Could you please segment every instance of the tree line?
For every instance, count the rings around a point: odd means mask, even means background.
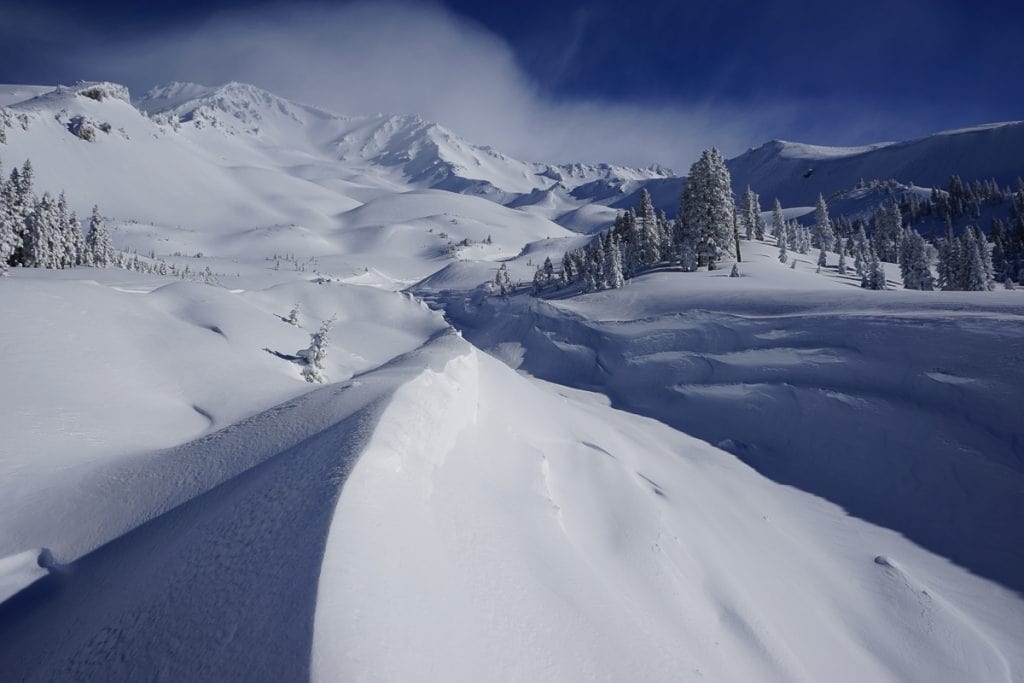
[[[776,239],[780,263],[787,263],[791,252],[806,254],[813,248],[819,249],[818,269],[830,267],[829,252],[839,255],[834,267],[839,274],[848,274],[847,257],[865,289],[888,289],[883,263],[897,263],[906,289],[983,291],[992,289],[998,280],[1010,287],[1024,275],[1024,182],[1015,194],[999,189],[995,182],[967,184],[953,175],[949,192],[933,192],[937,206],[945,213],[947,228],[945,236],[929,241],[910,225],[901,202],[891,195],[867,219],[830,218],[826,199],[819,194],[812,224],[807,228],[795,220],[785,220],[779,200],[775,200],[769,225],[765,223],[758,194],[748,187],[737,207],[724,158],[716,149],[706,150],[691,168],[680,199],[680,208],[674,220],[655,210],[648,190],[641,189],[637,206],[618,214],[611,229],[598,233],[588,245],[564,252],[559,273],[549,259],[535,271],[533,293],[575,285],[585,292],[619,288],[636,275],[663,266],[689,272],[705,266],[712,271],[725,256],[741,261],[741,236],[747,240]],[[959,237],[953,234],[952,218],[977,202],[1011,199],[1011,227],[994,218],[990,238],[976,225],[968,226]],[[502,285],[500,271],[494,283],[500,290],[511,291]]]
[[[34,173],[30,159],[26,160],[20,168],[15,168],[6,180],[0,171],[0,273],[12,266],[63,269],[82,265],[104,267],[114,264],[115,252],[104,220],[95,206],[90,218],[87,233],[83,236],[76,214],[68,209],[65,195],[62,191],[56,199],[47,191],[39,198],[34,191]]]

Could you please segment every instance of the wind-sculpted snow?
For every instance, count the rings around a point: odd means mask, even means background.
[[[649,419],[611,409],[596,396],[527,379],[474,350],[423,373],[397,391],[351,475],[334,515],[319,582],[312,669],[316,681],[371,677],[389,680],[823,680],[1013,680],[1022,653],[1012,634],[1021,624],[1020,599],[956,568],[894,534],[850,517],[837,507],[766,480],[728,454]]]
[[[1018,493],[1024,483],[1024,443],[1019,422],[1024,376],[1020,362],[1024,332],[1024,304],[1017,292],[994,292],[981,297],[950,293],[890,292],[876,295],[839,286],[824,277],[791,272],[751,247],[753,263],[742,265],[749,277],[729,291],[713,274],[651,274],[620,290],[559,301],[537,301],[522,297],[476,305],[451,297],[445,311],[473,342],[512,360],[521,368],[551,381],[606,392],[615,405],[646,415],[725,448],[771,478],[827,498],[860,517],[901,532],[924,547],[1016,590],[1024,590],[1024,503]],[[801,288],[817,279],[820,291]]]
[[[542,300],[525,295],[537,267],[583,245],[643,188],[674,213],[681,181],[665,169],[522,163],[414,116],[338,116],[238,83],[213,88],[172,83],[135,103],[115,84],[89,83],[55,91],[0,87],[6,168],[32,158],[38,192],[64,190],[81,215],[98,201],[116,247],[134,249],[127,269],[10,269],[0,292],[0,678],[15,680],[830,680],[1014,681],[1024,665],[1021,396],[1024,292],[864,291],[829,258],[819,274],[812,255],[791,253],[785,267],[769,244],[746,241],[736,272],[649,272],[616,290],[584,295],[548,287]],[[974,135],[1000,139],[1012,125],[907,143],[933,161]],[[829,151],[787,144],[786,164],[870,158],[889,149]],[[853,212],[875,203],[875,195],[857,190],[840,200]],[[489,295],[497,273],[506,297]]]
[[[92,680],[169,678],[175,680],[291,680],[307,676],[321,558],[335,500],[390,394],[429,365],[454,353],[453,338],[442,335],[424,347],[371,372],[303,396],[180,447],[97,470],[81,485],[74,513],[116,538],[70,563],[54,567],[50,574],[0,606],[0,671],[16,680]],[[54,547],[55,555],[74,557],[80,536],[65,526]],[[110,504],[127,492],[132,497],[115,508]]]

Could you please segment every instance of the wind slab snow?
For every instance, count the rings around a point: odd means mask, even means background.
[[[132,105],[117,87],[98,100],[76,89],[0,88],[12,122],[0,151],[7,168],[31,157],[39,189],[64,190],[81,216],[96,202],[110,218],[117,245],[217,274],[213,285],[115,269],[15,270],[0,282],[2,373],[0,473],[0,671],[6,680],[828,680],[1015,681],[1024,666],[1021,431],[1024,298],[1019,290],[986,293],[868,292],[841,275],[814,273],[814,252],[783,267],[769,243],[745,242],[741,274],[650,272],[621,289],[560,300],[482,298],[478,288],[503,261],[517,279],[528,280],[536,264],[578,245],[642,184],[677,183],[668,171],[528,164],[470,144],[416,117],[340,117],[236,83],[219,89],[173,83]],[[324,320],[335,318],[322,387],[304,382],[296,356]],[[885,152],[882,147],[845,153],[785,152],[778,157],[823,165]],[[73,115],[111,125],[90,143],[68,132]],[[1003,126],[963,134],[1007,136],[1017,129]],[[946,147],[928,142],[929,164]],[[299,325],[285,321],[298,303]]]

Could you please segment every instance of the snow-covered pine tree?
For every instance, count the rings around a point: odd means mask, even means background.
[[[513,287],[506,263],[502,263],[496,274],[494,282],[496,288],[499,295],[505,297],[512,293]]]
[[[543,268],[539,265],[535,271],[532,281],[532,294],[535,296],[539,295],[543,290],[545,277],[544,276]]]
[[[575,281],[577,277],[577,274],[575,268],[575,260],[569,251],[563,255],[562,262],[562,269],[563,277],[567,283],[571,283]]]
[[[883,261],[895,262],[899,259],[897,251],[902,230],[902,214],[898,204],[895,200],[890,200],[878,209],[873,216],[873,229],[871,237],[872,245],[879,259]]]
[[[973,229],[976,233],[984,277],[986,284],[986,289],[991,291],[995,289],[995,282],[994,269],[991,250],[992,246],[989,242],[985,234],[977,224]]]
[[[913,229],[907,228],[904,232],[900,250],[900,260],[899,264],[905,289],[924,290],[933,290],[933,280],[929,263],[927,245],[923,238]]]
[[[60,243],[64,247],[56,259],[59,268],[72,268],[81,264],[84,241],[76,215],[68,211],[66,199],[63,190],[57,199],[57,218],[58,232],[61,236]]]
[[[782,207],[777,197],[774,202],[772,214],[771,232],[769,233],[773,236],[778,237],[785,232],[785,221],[782,212]]]
[[[812,245],[823,250],[832,250],[834,245],[835,235],[829,215],[827,205],[822,194],[820,192],[815,211],[815,221],[812,232]]]
[[[649,268],[660,262],[662,257],[660,252],[661,238],[659,233],[657,216],[649,193],[646,188],[641,188],[638,204],[636,208],[636,232],[638,239],[637,249],[639,253],[640,262],[644,268]]]
[[[752,219],[754,222],[754,238],[763,241],[765,238],[765,231],[766,227],[764,219],[762,215],[761,207],[758,193],[753,193],[753,210]]]
[[[624,284],[624,278],[622,264],[622,247],[618,237],[610,234],[605,242],[605,264],[606,280],[608,288],[621,288]]]
[[[867,272],[867,260],[869,248],[869,244],[864,225],[862,222],[853,238],[854,266],[856,274],[863,278]]]
[[[754,234],[756,229],[757,217],[760,215],[758,206],[756,196],[748,184],[743,196],[743,204],[742,209],[739,213],[743,226],[744,238],[748,240],[754,239]]]
[[[735,245],[734,222],[735,205],[731,188],[731,180],[724,158],[716,148],[703,151],[700,159],[692,165],[683,197],[681,219],[684,224],[684,232],[688,241],[697,236],[696,250],[699,265],[707,265],[710,271],[723,254],[733,255]]]
[[[674,235],[674,231],[663,209],[658,214],[658,230],[660,237],[660,255],[662,261],[672,261],[674,250],[674,245],[673,241]]]
[[[290,324],[294,326],[299,326],[300,303],[296,303],[291,310],[287,316],[286,321]]]
[[[817,262],[817,267],[822,268],[827,267],[827,263],[826,250],[823,248],[819,249],[819,254]]]
[[[313,383],[322,383],[325,379],[322,372],[324,370],[330,331],[336,319],[332,318],[322,322],[321,326],[317,332],[311,335],[311,343],[309,347],[298,352],[298,356],[307,362],[302,372],[305,381]]]
[[[968,291],[989,291],[995,287],[991,276],[991,265],[986,263],[986,258],[989,247],[988,243],[982,232],[973,226],[969,226],[965,231],[960,240],[961,246],[959,250],[960,258],[959,268],[961,289]]]
[[[696,202],[695,195],[697,185],[688,179],[683,189],[680,205],[680,210],[674,225],[675,260],[679,263],[683,270],[689,272],[697,269],[699,261],[697,255],[698,246],[700,237],[696,224],[689,222],[687,207]]]
[[[883,267],[873,247],[869,244],[868,248],[865,268],[865,272],[862,278],[861,286],[866,289],[881,290],[886,288],[885,276]]]
[[[874,270],[873,281],[874,285],[871,289],[882,290],[888,289],[883,263],[876,257],[872,261]]]
[[[778,229],[777,236],[777,241],[779,249],[778,258],[781,263],[785,264],[788,260],[787,247],[788,244],[787,231],[784,224]]]
[[[735,248],[735,254],[737,262],[742,262],[740,239],[739,218],[738,211],[734,209],[733,218],[733,241]]]
[[[26,218],[26,228],[23,265],[27,267],[44,268],[54,268],[55,259],[54,248],[59,236],[55,235],[57,228],[56,204],[48,192],[44,194]]]
[[[20,250],[21,244],[20,231],[16,229],[15,220],[12,213],[10,184],[3,176],[2,167],[0,167],[0,275],[6,274],[8,266],[16,251]]]
[[[89,264],[97,267],[106,268],[115,264],[115,254],[109,233],[104,219],[99,212],[98,207],[94,205],[89,223],[89,228],[85,240],[85,245],[88,255],[87,260]]]

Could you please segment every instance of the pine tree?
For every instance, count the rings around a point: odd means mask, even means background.
[[[886,280],[883,266],[874,249],[869,246],[868,249],[865,273],[862,278],[861,286],[868,289],[877,290],[881,290],[886,289]]]
[[[926,242],[915,230],[908,228],[905,232],[901,243],[900,254],[900,263],[901,275],[906,289],[923,290],[933,290],[933,279],[930,268]]]
[[[56,205],[49,193],[44,193],[43,197],[36,203],[33,209],[26,218],[26,232],[24,242],[24,255],[23,264],[28,267],[43,268],[53,268],[55,263],[54,245],[57,238],[55,234],[57,230],[56,221]]]
[[[538,266],[535,271],[532,282],[532,294],[535,296],[539,295],[542,291],[545,283],[545,278],[542,266]]]
[[[624,284],[624,280],[621,255],[622,252],[621,245],[617,237],[610,235],[606,243],[606,262],[607,286],[611,288],[621,288]]]
[[[640,264],[646,268],[652,267],[661,261],[662,256],[660,249],[662,239],[658,229],[658,221],[649,192],[644,187],[640,192],[639,202],[636,209],[636,233],[638,241],[637,248]]]
[[[88,232],[85,239],[85,245],[87,253],[87,263],[96,267],[107,268],[114,264],[114,251],[109,233],[106,227],[105,221],[99,212],[98,207],[94,205],[90,219]]]
[[[844,276],[847,272],[845,249],[845,245],[844,240],[840,238],[838,242],[838,248],[839,258],[837,268],[837,273]]]
[[[731,187],[731,179],[724,159],[716,148],[704,152],[699,160],[693,164],[684,190],[681,217],[688,246],[693,246],[692,239],[696,237],[695,251],[700,265],[707,265],[710,271],[723,254],[732,254],[735,245],[734,202]]]
[[[817,263],[818,268],[822,268],[827,267],[827,261],[826,252],[824,248],[820,248],[819,251],[819,255]]]
[[[984,233],[979,226],[974,226],[982,267],[986,290],[995,290],[995,285],[994,270],[991,251],[992,246],[988,241]]]
[[[500,296],[504,297],[512,293],[514,288],[508,271],[507,264],[502,263],[497,272],[495,277],[494,284]]]
[[[7,182],[3,176],[2,167],[0,167],[0,275],[6,274],[7,268],[11,263],[15,253],[21,249],[21,237],[13,213],[11,183]]]
[[[303,375],[307,382],[316,383],[323,383],[325,378],[322,373],[325,366],[326,355],[329,344],[329,334],[335,318],[323,321],[319,330],[311,335],[311,343],[309,347],[300,351],[297,355],[307,362],[303,370]]]
[[[664,211],[663,210],[658,212],[658,230],[660,238],[660,252],[661,260],[666,261],[671,261],[674,250],[674,232]]]
[[[828,212],[827,205],[822,194],[819,193],[819,197],[817,203],[815,211],[815,221],[812,234],[812,245],[824,250],[831,250],[833,247],[835,236],[829,216]]]
[[[765,238],[765,230],[766,226],[763,218],[758,193],[752,193],[752,200],[747,208],[750,212],[749,219],[753,224],[753,228],[754,238],[763,241]]]
[[[854,263],[855,272],[859,276],[864,277],[867,272],[867,260],[869,245],[863,222],[858,226],[858,230],[853,239]]]
[[[696,223],[690,221],[687,217],[690,207],[696,203],[696,182],[692,182],[688,177],[682,193],[679,213],[674,228],[675,239],[674,240],[677,253],[676,258],[683,270],[688,272],[695,270],[699,267],[698,250],[700,235]],[[695,170],[691,168],[691,174]]]
[[[778,199],[776,198],[773,206],[771,230],[771,235],[777,237],[785,232],[785,221],[782,212],[782,208]]]
[[[294,326],[299,326],[300,304],[296,303],[289,313],[286,320],[289,323]]]
[[[777,231],[777,241],[779,249],[778,258],[781,263],[785,264],[788,260],[787,249],[787,245],[788,241],[787,236],[787,232],[784,225]]]
[[[968,228],[960,239],[962,244],[960,265],[962,289],[969,291],[987,291],[989,287],[989,282],[986,277],[982,254],[982,248],[973,230]]]
[[[895,262],[899,259],[897,251],[902,230],[902,215],[898,203],[892,199],[876,211],[873,218],[874,226],[871,238],[874,249],[880,260],[891,262]]]
[[[757,207],[757,200],[755,194],[748,185],[744,194],[742,211],[739,212],[744,230],[744,239],[753,240],[757,222],[756,216],[759,216],[759,207]]]

